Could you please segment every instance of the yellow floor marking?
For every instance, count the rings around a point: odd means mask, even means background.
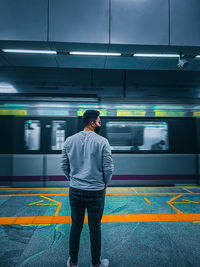
[[[50,226],[50,224],[20,224],[20,226]]]
[[[13,190],[18,189],[16,190],[24,189],[22,190],[27,189],[69,189],[69,187],[43,187],[39,188],[41,187],[27,188],[16,188],[12,187],[14,188],[0,188],[1,189],[8,189]]]
[[[180,193],[181,192],[174,192],[168,193],[170,192],[165,193],[161,192],[163,193],[151,193],[153,192],[147,193],[143,192],[141,193],[106,193],[106,195],[180,195]],[[41,193],[39,194],[12,194],[6,195],[8,194],[0,195],[0,197],[3,197],[16,196],[14,197],[19,196],[41,196]],[[47,194],[42,194],[44,196],[67,196],[70,194],[66,193],[59,193],[61,194],[56,193],[52,194],[54,193],[49,193]],[[181,193],[183,195],[200,195],[200,193]]]
[[[176,204],[184,204],[197,203],[197,204],[200,202],[190,201],[192,200],[181,199],[185,201],[181,202],[174,202],[174,201],[171,203]]]
[[[176,222],[191,221],[195,221],[195,222],[200,220],[200,214],[126,214],[122,215],[103,215],[102,222],[103,223],[110,223],[141,222]],[[6,225],[11,224],[9,225],[18,224],[33,224],[37,225],[44,224],[70,223],[71,223],[71,216],[27,216],[23,217],[0,217],[0,224],[2,225]],[[84,223],[88,223],[88,219],[86,215],[85,218]]]
[[[40,189],[46,189],[44,190],[53,189],[69,189],[69,187],[42,187],[26,188],[1,188],[0,186],[0,191],[1,189],[4,190],[19,190],[24,189],[22,190],[35,189],[33,190]],[[159,188],[163,189],[168,188],[172,189],[175,188],[185,188],[183,189],[192,188],[200,188],[200,186],[189,186],[185,187],[181,186],[175,186],[167,187],[163,186],[159,187],[148,187],[144,186],[146,187],[134,187],[137,188],[144,188],[142,189],[148,188],[152,188],[156,189]],[[114,187],[110,186],[107,188],[114,188],[112,189],[118,188],[116,189],[125,188],[129,188],[127,187]]]
[[[62,205],[62,203],[55,200],[49,198],[41,195],[41,197],[45,198],[49,200],[58,204],[58,207],[54,216],[57,216]]]
[[[57,204],[45,203],[43,204],[35,204],[38,205],[56,205],[57,207]]]
[[[33,205],[40,202],[44,202],[44,200],[40,200],[42,201],[38,201],[33,203],[27,204],[29,205]]]
[[[191,204],[188,202],[171,202],[174,204]]]
[[[183,188],[183,186],[159,186],[161,187],[157,186],[159,187],[155,186],[157,187],[153,186],[148,186],[150,187],[145,186],[141,187],[139,186],[135,186],[135,188],[144,188],[142,189],[149,188],[156,188],[154,189],[159,188]],[[200,186],[188,186],[186,187],[193,188],[200,188]],[[127,188],[125,187],[116,187],[110,186],[110,188]]]
[[[172,201],[181,197],[182,196],[184,195],[182,194],[179,195],[173,198],[169,201],[166,202],[175,210],[180,214],[183,213],[175,207],[173,206]]]
[[[169,203],[167,202],[170,206],[180,214],[183,213],[175,207],[173,205],[173,203],[172,205],[169,201]]]
[[[151,203],[145,196],[144,199],[145,199],[147,203]]]
[[[200,203],[198,202],[197,202],[185,199],[181,199],[183,200],[188,202],[188,203],[192,202],[193,203]]]

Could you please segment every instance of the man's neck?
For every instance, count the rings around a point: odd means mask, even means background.
[[[90,126],[86,126],[84,129],[84,131],[93,131],[94,133],[94,128],[93,127],[89,125]]]

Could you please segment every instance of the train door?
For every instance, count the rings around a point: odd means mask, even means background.
[[[197,184],[200,185],[200,118],[196,118],[196,141],[197,153],[196,151],[197,155],[197,175],[198,179],[197,180]]]
[[[61,151],[66,138],[75,132],[75,118],[49,117],[44,117],[15,117],[14,128],[14,138],[13,173],[13,181],[14,185],[33,186],[45,187],[46,186],[68,186],[67,181],[60,168]]]
[[[12,184],[12,158],[13,150],[12,152],[13,144],[12,146],[13,141],[12,136],[13,128],[13,117],[11,116],[0,116],[0,165],[0,185],[5,186],[11,186]]]
[[[27,187],[36,186],[42,187],[44,183],[43,161],[43,157],[44,151],[42,143],[42,134],[44,127],[43,119],[39,116],[37,117],[15,116],[14,119],[13,146],[13,178],[12,178],[14,186],[23,186]]]
[[[60,166],[61,158],[61,154],[63,147],[65,141],[67,137],[73,135],[77,131],[76,122],[76,118],[70,117],[66,118],[58,117],[52,118],[45,118],[45,129],[43,137],[45,149],[44,160],[45,185],[46,186],[68,186],[69,182],[63,173]]]

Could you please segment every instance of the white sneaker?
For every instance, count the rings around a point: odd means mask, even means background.
[[[103,259],[102,258],[101,263],[99,267],[108,267],[109,265],[109,260],[107,259]]]
[[[107,259],[103,259],[99,261],[101,261],[101,265],[100,263],[99,267],[108,267],[109,265],[109,260]],[[92,264],[91,267],[93,266]]]
[[[67,261],[67,267],[71,267],[70,264],[70,262],[71,258],[69,257]],[[74,266],[72,267],[78,267],[78,265]]]

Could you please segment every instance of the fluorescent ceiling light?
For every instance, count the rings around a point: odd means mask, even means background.
[[[3,52],[8,53],[27,53],[42,54],[57,54],[57,52],[55,51],[37,50],[24,50],[18,49],[20,50],[16,49],[2,49]]]
[[[95,55],[99,56],[97,55],[102,56],[121,56],[121,53],[115,53],[101,52],[84,52],[72,51],[74,52],[69,52],[70,55]]]
[[[0,83],[0,93],[17,93],[17,91],[15,87],[13,85],[5,83]]]
[[[134,54],[134,56],[141,57],[179,57],[179,55],[177,54],[141,54],[138,53]]]

